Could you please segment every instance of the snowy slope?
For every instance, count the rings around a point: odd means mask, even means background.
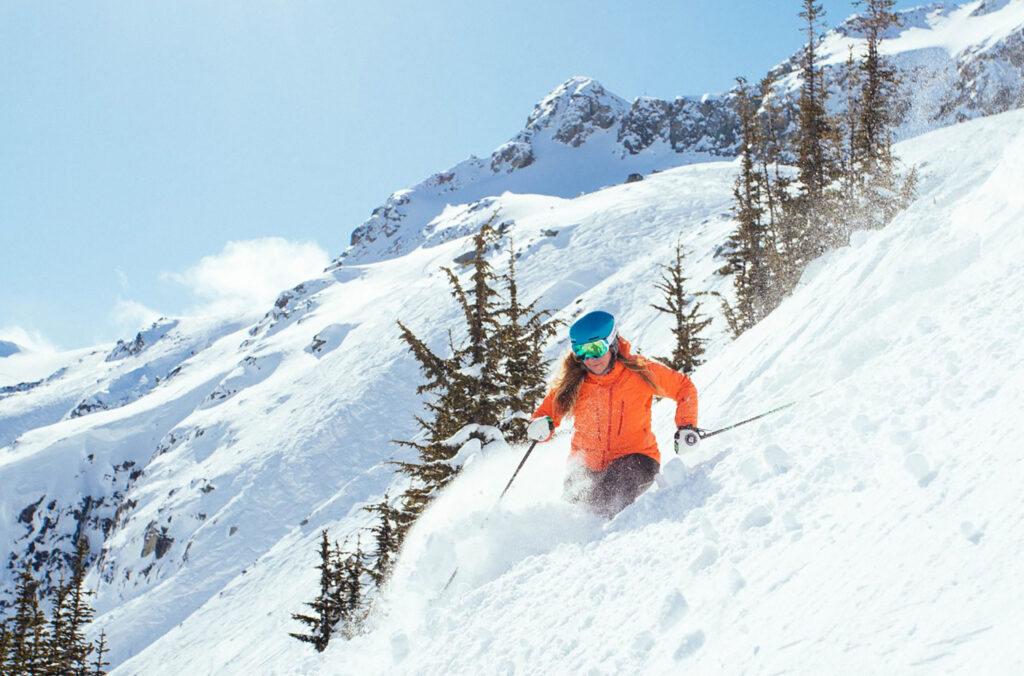
[[[324,288],[312,297],[317,307],[273,338],[283,376],[248,386],[235,411],[217,410],[217,425],[201,422],[211,414],[201,408],[177,427],[210,429],[200,439],[186,438],[153,463],[134,491],[141,504],[130,512],[129,523],[110,540],[120,554],[101,598],[111,610],[101,621],[137,651],[192,613],[138,658],[125,664],[126,673],[147,672],[173,653],[176,667],[204,670],[211,658],[199,641],[240,670],[254,634],[270,649],[293,653],[290,613],[299,609],[305,592],[315,584],[308,558],[321,528],[328,527],[340,537],[369,520],[358,508],[383,494],[392,470],[375,465],[399,453],[390,440],[412,434],[418,369],[399,340],[394,321],[398,317],[439,349],[459,317],[440,269],[468,249],[467,237],[415,252],[401,259],[344,270],[353,278]],[[647,325],[656,323],[642,307],[649,295],[639,287],[636,298],[611,296],[638,276],[654,283],[656,263],[664,261],[664,243],[687,231],[702,253],[701,276],[710,278],[719,263],[710,257],[730,226],[725,216],[734,167],[727,162],[663,173],[654,180],[569,200],[507,195],[498,200],[503,216],[514,223],[507,232],[523,255],[517,270],[524,289],[543,296],[549,306],[569,305],[571,314],[594,302],[610,306],[627,318],[637,309]],[[176,542],[141,582],[137,572],[153,561],[140,556],[147,524],[173,515],[168,534]],[[304,351],[327,326],[350,326],[337,348],[318,357]],[[224,623],[224,613],[248,615],[253,606],[236,602],[252,593],[265,600],[258,630],[246,619]],[[209,622],[240,632],[235,640],[202,628]],[[158,627],[149,619],[154,603],[169,611]],[[585,265],[560,266],[567,255]],[[661,344],[666,350],[670,339],[666,324]],[[182,655],[181,634],[192,648]],[[282,435],[282,427],[297,435],[294,441]],[[202,496],[205,481],[217,489]],[[605,248],[587,245],[595,241],[609,242]],[[272,595],[266,590],[284,588],[287,593]],[[207,514],[200,524],[193,516]]]
[[[501,509],[490,509],[523,449],[500,449],[476,461],[414,531],[375,631],[350,643],[335,641],[321,657],[283,634],[294,627],[286,617],[316,590],[315,547],[320,527],[338,536],[365,520],[348,494],[326,501],[299,523],[275,527],[277,540],[195,612],[116,673],[479,673],[649,672],[653,673],[824,672],[841,665],[850,672],[1014,672],[1024,661],[1014,637],[1024,606],[1015,560],[1024,522],[1016,491],[1022,479],[1020,406],[1024,353],[1019,343],[1024,240],[1015,225],[1024,214],[1017,187],[1024,176],[1024,113],[1014,112],[932,133],[900,146],[899,153],[922,169],[921,198],[886,231],[859,234],[851,246],[827,256],[808,271],[797,293],[766,321],[731,345],[720,344],[694,377],[702,393],[702,424],[712,428],[823,389],[825,393],[777,416],[708,441],[699,457],[664,464],[669,487],[653,491],[607,526],[574,512],[557,500],[567,435],[536,451]],[[618,187],[569,201],[548,200],[546,211],[531,199],[529,215],[516,213],[517,198],[505,196],[526,254],[520,264],[526,287],[576,308],[607,307],[621,316],[625,334],[653,354],[668,347],[668,330],[647,306],[656,263],[677,233],[696,251],[695,278],[702,281],[714,266],[712,245],[729,225],[722,218],[733,166],[712,163],[665,172],[649,183]],[[437,339],[432,323],[454,317],[434,267],[467,245],[456,241],[362,269],[361,276],[407,284],[409,302],[387,308]],[[103,618],[109,632],[124,631],[145,611],[117,608]],[[656,434],[667,449],[672,433],[670,406],[656,408]],[[390,400],[367,403],[366,415],[401,410]],[[455,564],[461,573],[449,594],[436,595]],[[540,225],[573,230],[545,238]],[[339,291],[330,314],[341,316],[343,302]],[[406,358],[406,387],[417,381]]]
[[[1016,637],[1024,610],[1024,585],[1019,574],[1018,547],[1024,536],[1024,509],[1017,493],[1024,477],[1020,399],[1024,391],[1024,349],[1019,340],[1024,300],[1024,238],[1018,225],[1024,214],[1024,114],[1015,112],[926,135],[899,147],[901,155],[924,169],[920,200],[886,231],[860,234],[852,245],[825,258],[808,271],[799,290],[777,312],[698,371],[704,425],[729,422],[788,400],[806,400],[783,414],[709,441],[703,453],[713,461],[692,471],[675,461],[664,468],[675,486],[652,492],[606,527],[585,523],[551,525],[536,504],[553,501],[557,486],[549,478],[569,449],[563,436],[519,479],[522,495],[502,505],[477,537],[511,560],[497,562],[478,554],[481,584],[462,584],[417,612],[403,611],[409,600],[395,597],[392,611],[368,637],[331,645],[324,657],[302,663],[322,673],[577,673],[823,673],[1017,673],[1024,665],[1024,651]],[[516,458],[495,457],[487,470],[459,479],[438,509],[489,507]],[[465,517],[433,526],[434,587],[422,592],[434,597],[451,566],[445,540],[468,539]],[[671,433],[670,412],[662,403],[660,437]],[[631,318],[637,343],[649,342],[638,317]],[[549,537],[546,547],[536,547],[537,531]]]
[[[573,163],[537,161],[500,179],[481,179],[479,194],[441,192],[419,227],[403,230],[403,245],[377,262],[345,263],[282,294],[265,317],[164,320],[119,344],[58,355],[19,353],[0,359],[0,534],[4,587],[10,587],[9,565],[29,551],[37,563],[69,542],[81,517],[99,560],[90,578],[119,673],[469,672],[478,670],[561,672],[594,669],[731,671],[820,670],[848,659],[852,671],[878,671],[890,653],[898,671],[965,671],[968,665],[1008,672],[1021,663],[1005,628],[1021,616],[1021,586],[1009,576],[1021,514],[1007,486],[1021,483],[1015,401],[1020,393],[1020,255],[1022,114],[1009,113],[906,140],[897,151],[922,172],[921,199],[886,232],[865,234],[814,266],[794,299],[737,343],[729,345],[716,307],[709,363],[694,376],[702,394],[702,426],[728,423],[826,387],[826,393],[775,418],[709,441],[706,466],[692,472],[677,461],[663,467],[672,487],[653,493],[607,528],[567,509],[557,498],[567,436],[537,451],[499,513],[488,510],[523,451],[497,447],[476,461],[413,535],[374,633],[318,656],[285,634],[299,627],[289,619],[316,590],[315,549],[321,527],[341,539],[368,521],[362,505],[380,500],[393,475],[386,462],[404,453],[390,441],[412,435],[420,375],[398,338],[398,318],[440,350],[459,315],[440,270],[470,250],[469,234],[498,210],[504,246],[515,245],[521,291],[570,319],[595,306],[612,310],[645,355],[669,352],[669,323],[650,308],[658,272],[677,237],[691,249],[692,288],[729,292],[714,254],[733,226],[729,212],[735,163],[712,160],[650,174],[642,182],[620,185],[625,170],[647,171],[680,163],[673,147],[628,159],[603,115],[629,105],[576,79],[582,99],[546,99],[531,147],[585,158],[592,173],[572,174]],[[1024,0],[1008,0],[921,12],[904,54],[948,42],[945,53],[973,53],[1012,84],[1018,73],[984,49],[1016,44]],[[663,406],[655,412],[662,448],[670,448],[671,412]],[[457,563],[461,572],[451,595],[435,601],[433,592]],[[805,623],[810,608],[823,629]]]

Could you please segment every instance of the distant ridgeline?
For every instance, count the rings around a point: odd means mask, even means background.
[[[15,343],[3,340],[0,340],[0,358],[4,358],[18,353],[22,351],[20,347]]]

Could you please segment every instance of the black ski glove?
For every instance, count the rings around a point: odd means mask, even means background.
[[[677,454],[685,450],[691,450],[696,448],[699,444],[701,438],[697,429],[693,426],[687,425],[678,427],[674,437],[674,449]]]

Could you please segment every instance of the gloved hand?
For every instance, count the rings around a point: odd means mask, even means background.
[[[701,439],[697,429],[693,426],[688,425],[678,427],[674,437],[674,449],[677,454],[683,451],[695,449],[699,444]]]
[[[543,441],[549,438],[553,430],[553,422],[550,417],[545,416],[534,420],[527,426],[527,438],[533,441]]]

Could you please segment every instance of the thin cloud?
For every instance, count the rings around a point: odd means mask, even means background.
[[[41,332],[24,328],[16,325],[10,325],[8,326],[0,327],[0,341],[3,341],[14,344],[22,351],[26,352],[49,353],[58,352],[57,347],[48,340],[45,337]]]
[[[126,336],[133,334],[141,328],[148,326],[160,318],[161,314],[137,301],[126,299],[120,299],[111,311],[110,318],[119,335]]]
[[[281,291],[320,274],[330,261],[328,253],[313,242],[293,242],[277,237],[228,242],[219,254],[204,257],[194,266],[180,273],[164,273],[162,277],[183,285],[195,296],[197,303],[191,314],[210,314],[264,311]]]

